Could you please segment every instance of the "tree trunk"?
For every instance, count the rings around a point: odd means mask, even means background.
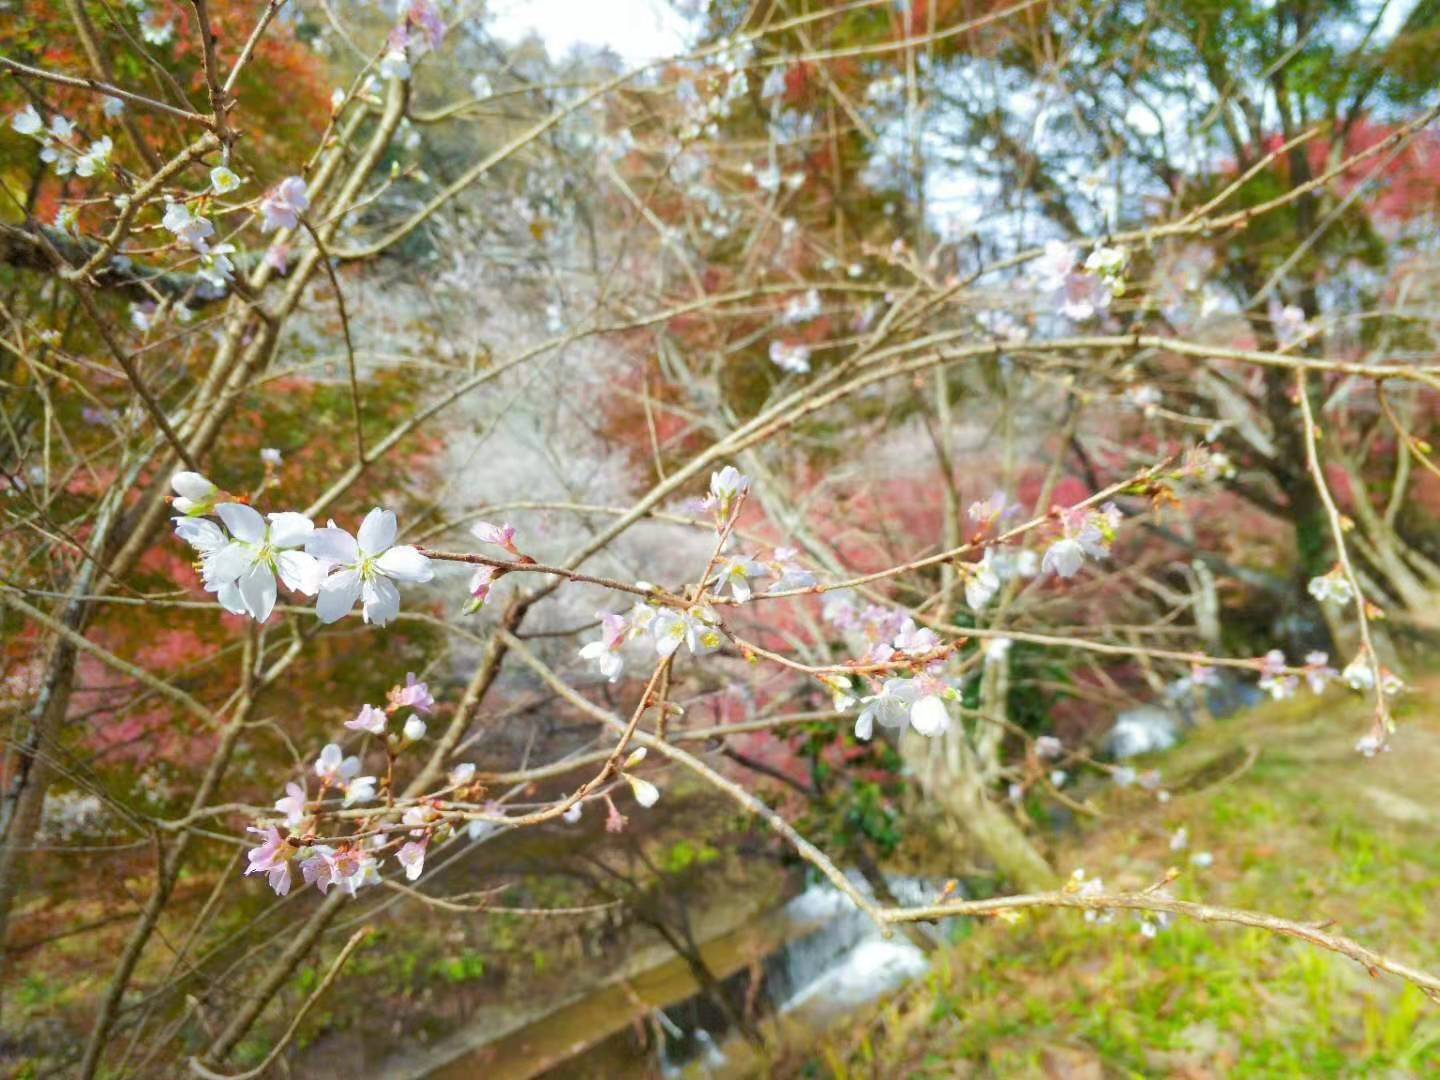
[[[1047,861],[1017,824],[991,798],[980,778],[978,763],[964,730],[956,725],[944,735],[932,739],[907,731],[900,740],[900,754],[916,775],[926,796],[936,802],[952,825],[972,839],[1006,879],[1023,891],[1045,891],[1055,888],[1059,880]]]

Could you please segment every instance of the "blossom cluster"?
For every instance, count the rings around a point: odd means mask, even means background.
[[[227,611],[263,622],[272,614],[277,598],[277,582],[305,597],[317,597],[316,612],[324,623],[339,621],[360,601],[364,620],[381,627],[399,615],[400,601],[398,584],[419,584],[433,579],[430,561],[411,545],[396,545],[397,523],[393,512],[377,508],[370,510],[355,536],[332,521],[318,529],[308,516],[288,511],[263,515],[246,503],[233,500],[202,475],[189,471],[177,473],[173,479],[176,535],[199,553],[203,585]]]
[[[424,802],[403,809],[398,827],[364,825],[356,830],[356,839],[335,844],[316,841],[314,836],[333,801],[327,802],[328,795],[338,796],[340,809],[374,802],[385,789],[396,758],[427,734],[423,717],[431,714],[436,704],[426,683],[409,674],[405,685],[392,688],[384,710],[365,703],[356,717],[343,725],[348,729],[380,739],[390,765],[385,778],[361,774],[363,766],[360,755],[346,755],[338,743],[327,743],[312,765],[319,789],[312,800],[303,779],[287,783],[284,796],[273,804],[282,822],[252,826],[248,831],[258,834],[263,841],[249,851],[246,875],[262,872],[277,895],[287,895],[293,883],[292,864],[298,868],[303,885],[314,885],[323,894],[336,885],[353,897],[362,886],[379,882],[383,853],[394,846],[396,860],[412,882],[423,872],[426,850],[432,839],[449,827],[433,804]],[[469,763],[452,768],[448,780],[450,788],[464,788],[472,782],[476,769]],[[394,731],[390,725],[409,709],[411,715]]]

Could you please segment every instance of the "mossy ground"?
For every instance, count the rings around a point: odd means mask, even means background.
[[[817,1047],[788,1059],[776,1072],[788,1076],[881,1077],[1383,1077],[1440,1075],[1440,1007],[1392,977],[1373,977],[1350,960],[1259,931],[1177,922],[1150,940],[1129,915],[1104,926],[1086,922],[1074,912],[1028,914],[1019,924],[963,921],[951,928],[955,945],[937,958],[929,975]],[[1271,705],[1201,729],[1178,750],[1147,763],[1161,768],[1174,793],[1167,804],[1137,789],[1105,791],[1093,801],[1106,814],[1060,845],[1057,862],[1066,873],[1078,866],[1116,888],[1152,885],[1173,865],[1185,870],[1172,889],[1181,897],[1321,922],[1378,950],[1440,972],[1440,741],[1440,678],[1412,690],[1396,713],[1400,726],[1391,751],[1368,761],[1352,750],[1368,721],[1364,703],[1338,693]],[[1170,838],[1183,825],[1190,835],[1187,849],[1172,852]],[[1196,852],[1209,852],[1214,862],[1207,870],[1189,864]]]

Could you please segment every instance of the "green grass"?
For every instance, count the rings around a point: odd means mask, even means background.
[[[1415,988],[1387,976],[1374,979],[1350,960],[1260,931],[1177,921],[1152,940],[1142,936],[1132,915],[1098,926],[1073,913],[1041,911],[1014,923],[970,922],[922,979],[780,1070],[783,1075],[854,1077],[1383,1077],[1440,1075],[1440,1009]],[[1440,726],[1415,705],[1437,690],[1433,683],[1416,690],[1393,752],[1367,762],[1351,749],[1366,722],[1362,702],[1335,696],[1268,707],[1204,730],[1173,754],[1155,760],[1176,795],[1164,805],[1133,789],[1107,792],[1097,800],[1108,817],[1058,846],[1054,862],[1065,873],[1077,866],[1121,889],[1158,882],[1172,864],[1185,870],[1172,888],[1181,897],[1322,922],[1380,951],[1440,971],[1440,844]],[[1190,831],[1188,852],[1171,853],[1167,837],[1182,824]],[[1236,748],[1260,750],[1251,767],[1240,772],[1216,764],[1246,759]],[[1211,851],[1215,863],[1206,871],[1188,866],[1189,853]]]

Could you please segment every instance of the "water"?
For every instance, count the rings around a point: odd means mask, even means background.
[[[820,1030],[843,1015],[894,990],[927,970],[927,955],[911,941],[899,936],[887,938],[847,897],[829,883],[815,883],[786,904],[782,915],[797,934],[763,959],[757,973],[753,967],[736,973],[723,986],[733,1000],[755,999],[769,1015],[785,1018],[787,1027]],[[660,1026],[667,1034],[661,1058],[664,1076],[726,1075],[740,1040],[727,1028],[723,1014],[701,994],[663,1010]],[[887,882],[900,904],[917,905],[935,901],[942,883],[898,877]],[[871,892],[861,878],[853,877],[851,883],[867,895]]]

